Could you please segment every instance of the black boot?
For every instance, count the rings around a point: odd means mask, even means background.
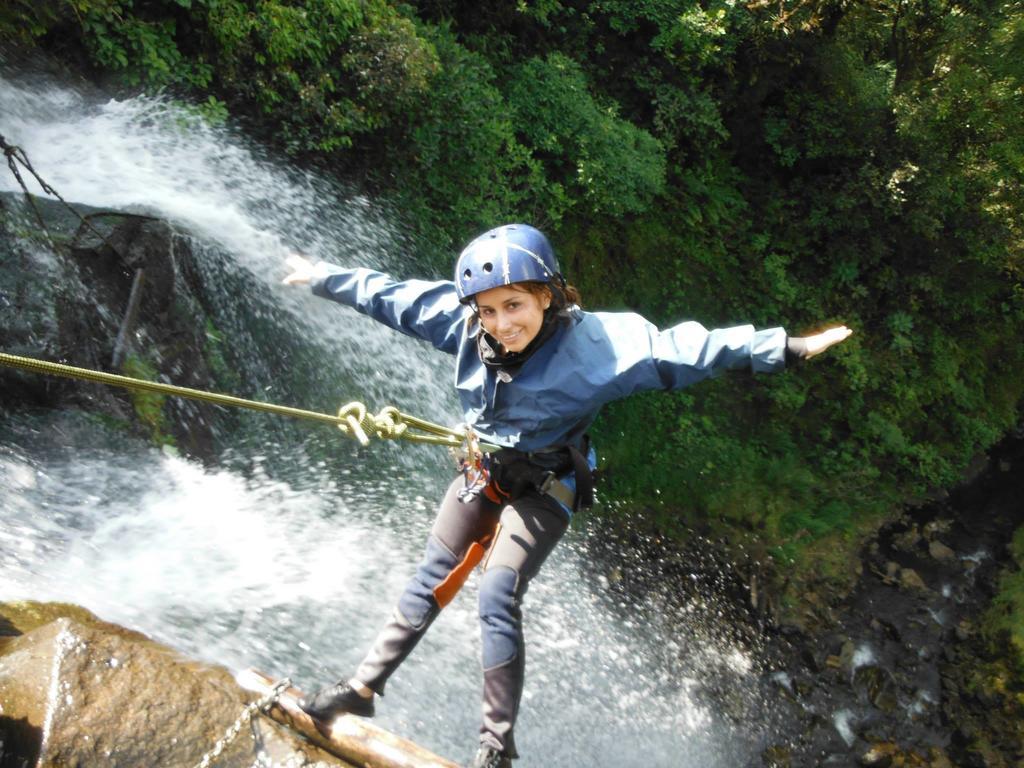
[[[340,714],[348,713],[364,717],[371,717],[375,714],[373,697],[366,698],[358,694],[348,683],[340,683],[324,688],[310,697],[305,697],[298,702],[300,708],[315,720],[328,723]]]
[[[498,751],[490,747],[484,747],[480,748],[470,768],[512,768],[512,762],[510,756],[504,752]]]

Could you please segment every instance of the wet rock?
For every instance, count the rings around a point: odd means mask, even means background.
[[[899,702],[895,683],[888,672],[877,666],[872,665],[858,668],[854,674],[854,687],[864,693],[869,701],[878,709],[887,713],[892,713],[898,708]]]
[[[941,562],[950,564],[956,562],[957,558],[956,553],[949,547],[938,540],[934,539],[929,544],[929,553],[932,558]]]
[[[762,762],[765,768],[789,768],[792,764],[791,752],[789,748],[784,746],[773,745],[766,748],[762,754]]]
[[[901,642],[901,634],[899,629],[895,624],[890,621],[873,617],[869,625],[872,630],[882,635],[887,639],[897,642]]]
[[[883,582],[890,584],[897,583],[901,568],[898,563],[892,561],[886,562],[886,569],[883,578]]]
[[[962,619],[956,626],[954,631],[957,639],[961,641],[969,639],[974,633],[974,628],[972,622],[967,619]]]
[[[906,590],[929,591],[929,589],[923,580],[917,572],[910,568],[901,568],[899,574],[899,583],[901,588]]]
[[[810,648],[805,646],[800,649],[800,659],[807,667],[811,672],[820,672],[822,669],[822,660],[819,659],[819,655]]]
[[[856,645],[852,639],[848,639],[843,644],[839,656],[840,667],[848,673],[853,672],[853,663],[856,652]]]
[[[877,545],[867,544],[862,553],[871,575],[861,579],[850,600],[840,608],[841,622],[808,637],[804,645],[824,662],[822,670],[806,665],[804,673],[812,677],[813,689],[800,699],[801,709],[790,708],[801,729],[789,743],[794,766],[890,764],[894,768],[939,768],[1024,766],[1024,707],[1019,671],[1007,663],[1006,644],[980,631],[999,584],[1000,568],[1011,562],[1012,552],[1004,548],[1024,521],[1024,507],[1020,503],[1024,463],[1024,431],[994,456],[993,473],[981,479],[976,487],[960,490],[944,503],[908,511],[905,516],[880,530]],[[844,660],[851,658],[850,638],[868,640],[873,658],[863,652],[852,675],[842,673]],[[996,461],[1010,455],[1012,471],[1000,473]]]
[[[912,553],[916,551],[918,545],[922,539],[922,535],[917,526],[911,526],[908,530],[893,537],[891,542],[893,548],[903,552]]]
[[[5,745],[5,760],[41,768],[64,766],[134,766],[189,767],[195,765],[238,717],[247,701],[226,670],[209,668],[186,659],[138,633],[100,621],[81,609],[64,610],[29,605],[22,616],[18,609],[25,604],[0,605],[6,636],[0,645],[0,705],[7,734],[14,732],[18,743]],[[246,729],[218,759],[217,766],[247,768],[257,759],[256,746],[273,760],[299,766],[346,765],[303,742],[273,722],[260,718],[251,731]],[[70,614],[16,635],[48,612]]]
[[[860,758],[858,763],[862,766],[869,766],[873,768],[926,768],[932,764],[928,759],[914,750],[905,749],[898,744],[891,742],[874,743]]]
[[[858,762],[862,766],[866,766],[870,768],[890,768],[893,763],[893,756],[899,749],[893,744],[889,743],[873,744],[860,758]]]
[[[792,676],[787,673],[782,671],[778,671],[770,674],[768,680],[771,686],[780,691],[791,700],[796,700],[796,690]]]
[[[925,524],[922,530],[924,537],[931,542],[936,536],[948,533],[951,529],[953,524],[952,520],[946,519],[934,519]]]
[[[814,691],[814,681],[802,675],[794,676],[793,684],[796,694],[801,697],[809,696]]]
[[[60,203],[36,199],[53,240],[27,241],[23,230],[38,231],[35,221],[22,222],[24,204],[18,196],[0,194],[0,320],[6,352],[26,357],[59,361],[78,367],[154,379],[202,390],[219,390],[210,358],[201,282],[197,277],[189,237],[163,221],[127,213],[105,213],[75,205],[78,214],[88,218],[88,226]],[[0,405],[17,409],[29,405],[81,409],[107,417],[162,444],[173,442],[187,454],[209,460],[214,454],[215,421],[226,419],[211,405],[190,400],[133,394],[123,389],[0,367]],[[133,323],[125,322],[135,274],[142,273],[141,301]],[[127,344],[116,344],[123,328]],[[115,364],[115,347],[124,353]]]

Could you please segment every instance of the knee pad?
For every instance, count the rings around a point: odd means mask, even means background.
[[[425,554],[414,576],[408,584],[398,603],[398,608],[403,617],[414,628],[419,629],[423,627],[430,617],[439,608],[433,593],[434,588],[444,580],[457,563],[457,558],[434,535],[428,537]]]
[[[480,581],[479,604],[482,638],[482,665],[485,670],[510,662],[519,654],[522,642],[521,619],[518,596],[519,574],[511,567],[499,566],[485,571]]]

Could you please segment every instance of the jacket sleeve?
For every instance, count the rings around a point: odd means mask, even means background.
[[[604,316],[604,331],[614,351],[618,398],[643,390],[664,389],[681,389],[731,369],[748,368],[758,373],[782,371],[785,367],[786,331],[781,327],[757,331],[751,324],[709,331],[698,322],[688,321],[662,331],[638,315],[626,313]]]
[[[457,353],[459,337],[467,309],[459,303],[454,283],[448,281],[433,281],[413,280],[398,282],[386,274],[366,268],[347,269],[321,262],[316,265],[311,286],[314,294],[351,307],[396,330],[431,343],[437,349],[452,354]]]

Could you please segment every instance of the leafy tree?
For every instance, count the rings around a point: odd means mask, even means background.
[[[571,180],[571,199],[580,200],[590,215],[637,213],[647,210],[652,200],[664,190],[665,178],[664,157],[659,143],[646,132],[617,117],[614,106],[601,107],[592,96],[581,66],[564,55],[553,53],[544,59],[533,58],[513,71],[509,88],[509,105],[517,131],[538,157],[544,159],[548,177]]]

